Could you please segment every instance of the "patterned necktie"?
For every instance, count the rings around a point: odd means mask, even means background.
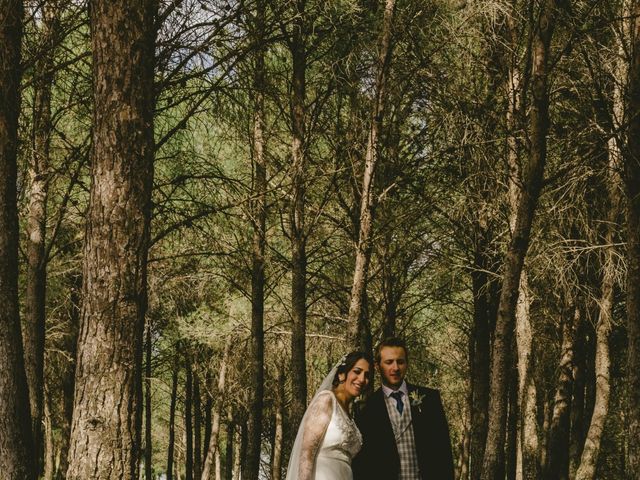
[[[403,393],[402,391],[397,391],[390,394],[390,396],[396,400],[396,407],[401,416],[404,408],[404,404],[402,399]]]

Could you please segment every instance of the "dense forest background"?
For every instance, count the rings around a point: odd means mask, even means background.
[[[310,396],[336,360],[355,347],[370,350],[382,337],[395,334],[408,340],[411,381],[441,389],[450,426],[458,479],[640,479],[640,29],[638,0],[91,0],[0,0],[0,473],[7,479],[283,479],[291,442]]]

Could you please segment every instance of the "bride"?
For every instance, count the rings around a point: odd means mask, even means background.
[[[360,433],[348,412],[352,402],[366,387],[372,374],[372,363],[364,352],[351,352],[343,357],[324,380],[307,409],[300,425],[292,451],[285,480],[352,480],[351,460],[363,445]]]

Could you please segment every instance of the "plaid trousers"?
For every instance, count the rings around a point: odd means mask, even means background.
[[[411,418],[411,408],[406,401],[402,415],[397,411],[395,399],[388,397],[385,398],[387,409],[393,429],[400,461],[400,472],[397,480],[421,480],[420,476],[418,460],[415,444],[415,440]]]

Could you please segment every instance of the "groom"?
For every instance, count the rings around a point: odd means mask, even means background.
[[[375,365],[381,377],[382,386],[371,395],[355,418],[363,438],[363,447],[353,461],[354,480],[454,480],[453,461],[447,422],[438,390],[409,384],[404,381],[408,366],[408,352],[405,342],[397,337],[384,339],[377,347],[375,354]]]

